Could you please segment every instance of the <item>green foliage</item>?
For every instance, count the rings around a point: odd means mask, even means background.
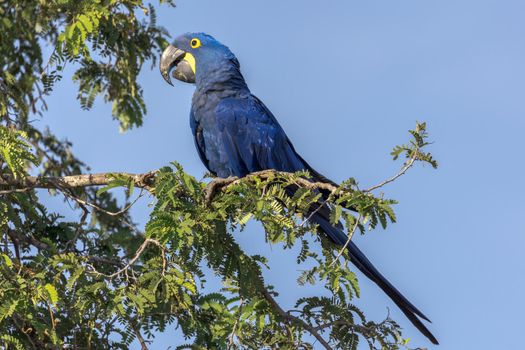
[[[436,160],[432,156],[429,152],[422,152],[421,150],[425,147],[431,144],[428,140],[428,134],[426,130],[426,122],[421,123],[417,122],[415,129],[409,131],[413,138],[409,144],[399,145],[395,147],[391,153],[394,160],[397,160],[400,155],[404,154],[407,159],[413,159],[417,161],[421,161],[430,164],[435,170],[438,165]]]
[[[316,230],[305,218],[320,195],[314,190],[303,189],[290,198],[285,189],[297,183],[297,179],[308,174],[272,174],[264,178],[253,176],[238,180],[216,195],[211,204],[206,201],[206,185],[185,173],[179,165],[175,163],[175,169],[164,168],[158,173],[156,190],[157,202],[146,229],[146,236],[157,240],[171,251],[178,263],[194,280],[201,279],[201,289],[204,285],[202,266],[206,266],[222,279],[224,287],[221,294],[212,294],[213,303],[206,303],[204,309],[214,311],[203,324],[182,324],[181,328],[186,335],[195,337],[195,345],[205,348],[226,348],[226,342],[233,337],[236,343],[251,348],[307,348],[313,345],[303,336],[307,332],[299,321],[284,318],[268,298],[274,292],[274,288],[265,284],[263,276],[268,257],[246,255],[231,234],[234,229],[243,228],[248,218],[253,218],[261,223],[265,229],[266,241],[289,249],[300,241],[302,248],[297,259],[300,266],[314,263],[314,267],[302,272],[298,278],[298,284],[322,282],[330,294],[331,298],[305,298],[298,301],[296,311],[312,328],[321,328],[339,348],[356,348],[360,336],[366,338],[372,349],[378,344],[393,349],[401,342],[399,326],[389,319],[379,324],[366,321],[363,313],[349,302],[359,291],[356,277],[349,267],[347,261],[338,259],[340,248],[324,238],[313,235],[314,240],[323,240],[321,254],[310,250],[307,238]],[[369,222],[360,226],[374,228],[380,216],[393,217],[391,202],[354,190],[344,189],[339,195],[346,208],[357,209],[363,217],[370,217]],[[353,217],[351,213],[344,211],[346,217]],[[339,325],[335,330],[331,323]],[[295,269],[290,267],[289,274]]]
[[[358,281],[349,264],[345,251],[317,233],[317,228],[308,220],[313,211],[330,209],[332,223],[342,223],[350,237],[356,231],[363,233],[395,222],[394,200],[373,194],[375,188],[361,191],[353,178],[331,192],[298,185],[310,178],[308,173],[285,174],[274,172],[249,176],[210,190],[208,183],[196,180],[175,163],[158,171],[151,191],[155,196],[154,205],[144,233],[134,224],[128,209],[143,193],[134,190],[136,183],[128,176],[113,173],[108,186],[101,188],[67,188],[57,181],[49,191],[0,183],[0,349],[128,349],[135,340],[145,348],[156,332],[178,332],[184,335],[177,349],[313,349],[314,337],[322,337],[335,349],[356,349],[359,342],[366,342],[371,349],[398,349],[406,346],[399,326],[389,318],[377,323],[369,320],[352,302],[360,293]],[[50,130],[36,128],[30,121],[30,116],[44,114],[46,97],[63,77],[70,76],[79,84],[78,99],[82,108],[90,109],[98,96],[113,104],[113,116],[124,130],[141,125],[146,109],[137,76],[147,61],[154,63],[166,43],[168,34],[156,24],[155,7],[138,0],[50,1],[22,1],[0,1],[0,173],[2,180],[14,178],[20,184],[28,174],[56,177],[83,173],[90,169],[73,154],[71,142],[57,138]],[[325,295],[298,298],[293,310],[284,310],[278,303],[278,287],[265,282],[272,256],[248,255],[235,239],[234,232],[243,230],[251,219],[262,225],[267,244],[296,253],[297,266],[284,267],[290,274],[299,269],[297,280],[298,286],[320,283],[326,288]],[[409,162],[422,161],[437,166],[431,155],[422,151],[428,144],[426,126],[423,122],[411,132],[413,139],[409,144],[396,147],[393,152],[394,160],[404,154]],[[45,207],[42,197],[60,196],[78,216],[77,220]],[[111,194],[115,188],[125,188],[126,194],[120,202]],[[220,280],[220,287],[214,289],[211,279]]]
[[[286,188],[297,184],[307,173],[288,174],[272,173],[240,179],[217,191],[210,202],[207,185],[184,172],[176,162],[172,167],[165,167],[157,173],[155,186],[156,202],[144,233],[113,231],[101,224],[78,234],[82,226],[53,217],[38,223],[39,213],[23,218],[16,214],[29,210],[19,192],[11,194],[10,222],[15,226],[30,229],[25,235],[11,231],[18,243],[37,240],[39,252],[34,258],[20,260],[20,247],[2,254],[0,261],[0,298],[5,301],[0,309],[0,327],[6,335],[23,344],[53,344],[59,346],[96,346],[126,349],[141,331],[148,336],[175,323],[192,344],[182,348],[224,349],[231,348],[312,348],[311,329],[327,339],[334,348],[355,349],[362,338],[374,349],[398,349],[404,345],[399,326],[389,318],[379,323],[372,322],[350,301],[360,293],[357,280],[340,248],[316,233],[316,228],[306,219],[320,197],[316,189],[303,189],[290,196]],[[246,254],[233,237],[233,230],[243,229],[248,219],[255,219],[264,226],[267,243],[289,249],[300,243],[297,261],[303,271],[297,276],[298,284],[323,283],[329,296],[302,298],[298,300],[292,314],[283,311],[276,302],[277,292],[263,278],[270,257]],[[391,202],[360,191],[348,185],[331,194],[340,207],[338,216],[347,218],[349,234],[358,226],[365,232],[380,223],[382,215],[393,220]],[[207,282],[210,272],[222,281],[222,289],[213,291]],[[129,180],[116,176],[112,184],[129,188]],[[310,250],[311,240],[321,242],[321,250]],[[357,225],[358,216],[370,219]],[[31,244],[26,244],[24,251],[29,254]],[[120,334],[120,341],[114,343],[115,334]],[[36,207],[35,211],[46,212],[44,207]],[[357,217],[348,209],[357,210]],[[4,342],[14,344],[9,337]],[[290,273],[298,268],[288,267]]]
[[[38,161],[36,157],[31,151],[31,145],[26,141],[27,137],[25,132],[0,125],[0,161],[4,161],[7,165],[15,178],[25,175],[28,164],[37,165]]]
[[[31,111],[37,112],[45,107],[44,97],[52,91],[54,84],[62,78],[67,66],[74,64],[73,78],[79,85],[78,98],[82,107],[88,109],[92,107],[96,97],[102,95],[105,101],[113,104],[113,117],[119,121],[122,131],[141,124],[146,111],[141,88],[137,81],[138,74],[146,60],[154,63],[167,42],[167,32],[162,28],[157,26],[155,9],[151,4],[133,0],[102,0],[86,1],[66,0],[44,1],[31,0],[22,2],[12,1],[0,1],[0,31],[2,35],[0,50],[0,82],[6,95],[0,98],[0,115],[7,114],[9,108],[20,117],[26,119]],[[43,44],[54,49],[49,58],[44,59]],[[163,1],[173,6],[172,1]]]

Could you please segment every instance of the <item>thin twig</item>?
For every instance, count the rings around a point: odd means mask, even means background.
[[[362,216],[359,214],[356,220],[354,225],[353,225],[352,229],[349,233],[347,240],[340,250],[338,254],[334,260],[330,263],[329,268],[330,268],[334,265],[336,261],[338,261],[340,257],[343,253],[347,247],[351,240],[357,228]]]
[[[23,242],[30,245],[35,247],[40,250],[51,250],[51,246],[46,243],[42,242],[38,240],[32,236],[28,236],[20,234],[13,230],[8,230],[7,233],[10,239],[14,241]],[[88,259],[86,260],[93,263],[101,263],[121,267],[124,265],[122,262],[116,260],[112,260],[97,256],[93,256],[79,255],[79,257]],[[22,260],[29,259],[34,259],[34,256],[22,256],[21,258]]]
[[[345,320],[337,320],[335,321],[334,321],[319,325],[319,326],[315,327],[315,330],[320,331],[321,331],[327,328],[339,325],[344,325],[362,334],[372,333],[376,330],[372,326],[368,327],[356,324],[351,323]]]
[[[123,267],[112,274],[108,275],[99,272],[95,270],[94,271],[96,274],[101,275],[110,279],[111,279],[120,275],[127,272],[135,263],[140,257],[141,256],[145,249],[149,244],[153,244],[160,248],[163,251],[165,251],[165,247],[164,247],[157,241],[153,239],[149,238],[147,238],[141,245],[137,250],[135,256]]]
[[[148,350],[147,344],[145,339],[143,338],[141,334],[135,318],[128,318],[129,323],[133,331],[137,338],[137,339],[141,345],[141,350]]]
[[[98,211],[113,217],[121,215],[127,211],[144,195],[142,191],[141,192],[133,202],[129,204],[121,210],[117,212],[112,212],[107,210],[100,207],[95,204],[91,203],[77,197],[72,194],[67,192],[63,192],[64,195],[75,201],[80,205],[83,205],[88,206]]]
[[[51,248],[48,244],[40,241],[31,235],[26,235],[16,232],[15,230],[7,229],[7,234],[11,240],[17,240],[20,242],[24,242],[33,246],[40,250],[50,250]]]
[[[311,326],[303,320],[290,314],[283,310],[270,293],[269,291],[264,288],[262,292],[263,296],[269,303],[272,307],[286,322],[298,324],[308,332],[321,343],[326,350],[333,350],[329,343],[322,338],[314,327]]]
[[[8,190],[4,190],[0,191],[0,195],[4,195],[14,193],[21,193],[29,191],[33,189],[35,187],[26,187],[24,188]]]
[[[326,202],[327,201],[322,201],[317,207],[317,208],[310,213],[307,218],[303,220],[299,226],[299,227],[303,227],[306,223],[310,221],[311,218],[322,209]]]
[[[80,208],[82,209],[83,213],[76,229],[74,237],[69,241],[66,244],[64,251],[67,252],[74,250],[77,241],[80,235],[83,231],[83,227],[86,221],[87,217],[89,213],[88,209],[83,205],[79,204]]]
[[[238,316],[234,324],[231,332],[229,336],[229,341],[227,349],[229,350],[230,349],[234,348],[235,344],[235,335],[240,319],[242,311],[243,303],[244,301],[242,297],[241,297],[239,301]]]
[[[415,150],[413,155],[409,160],[405,162],[403,166],[397,174],[390,178],[382,182],[367,189],[363,190],[363,192],[370,192],[377,189],[382,187],[389,183],[393,182],[394,181],[406,173],[407,170],[412,167],[417,157],[418,152],[416,151]]]
[[[75,196],[68,190],[59,188],[64,196],[73,200],[80,206],[88,206],[98,211],[110,216],[115,217],[122,223],[124,224],[134,232],[143,237],[143,234],[136,229],[134,225],[130,223],[122,217],[120,216],[127,211],[144,195],[142,190],[138,197],[131,203],[121,210],[117,212],[112,212],[102,208],[92,203],[86,201]]]
[[[37,347],[35,343],[33,341],[31,337],[28,333],[30,333],[30,332],[24,329],[22,325],[20,325],[19,320],[19,319],[16,313],[15,312],[12,316],[13,321],[18,330],[26,336],[33,349],[37,349]]]

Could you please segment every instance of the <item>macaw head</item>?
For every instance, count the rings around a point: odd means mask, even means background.
[[[233,63],[238,67],[238,62],[229,48],[219,42],[211,36],[204,33],[186,33],[176,38],[173,43],[166,48],[161,56],[160,65],[160,71],[165,80],[171,85],[170,73],[173,69],[172,76],[178,80],[189,83],[195,83],[198,76],[207,76],[218,70],[222,67],[230,65]]]

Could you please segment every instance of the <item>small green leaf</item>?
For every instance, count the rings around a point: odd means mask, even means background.
[[[3,253],[1,254],[5,262],[5,263],[8,267],[12,267],[13,265],[12,261],[9,256]]]
[[[53,285],[48,283],[44,286],[46,290],[48,293],[50,299],[49,299],[52,305],[55,306],[58,302],[58,294],[54,286]]]

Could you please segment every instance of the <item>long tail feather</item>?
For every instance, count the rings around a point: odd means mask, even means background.
[[[430,340],[434,344],[438,344],[437,340],[421,321],[418,316],[426,321],[431,322],[428,318],[411,303],[378,271],[354,243],[350,242],[347,247],[351,261],[362,273],[378,285],[394,302],[418,330]],[[318,224],[323,232],[325,232],[336,244],[343,245],[346,243],[347,237],[345,233],[339,228],[332,225],[327,219],[317,213],[311,219]]]

